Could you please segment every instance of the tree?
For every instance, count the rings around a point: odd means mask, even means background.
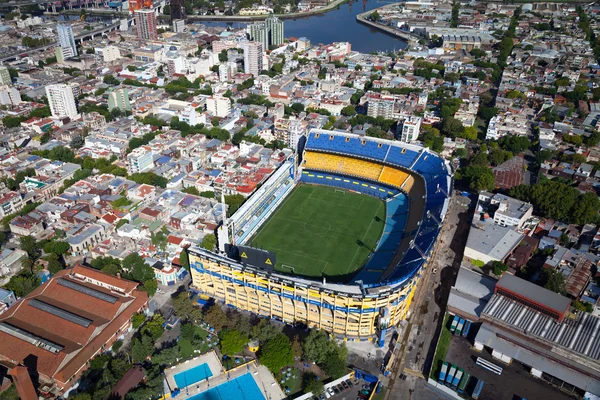
[[[184,321],[199,322],[202,318],[202,314],[201,310],[197,307],[189,297],[187,292],[185,291],[178,294],[172,301],[174,311],[176,315]]]
[[[151,233],[151,243],[163,252],[165,251],[168,244],[167,236],[168,230],[164,229],[164,227],[163,226],[164,231],[162,230],[155,233]]]
[[[196,187],[192,186],[189,186],[181,191],[187,194],[191,194],[196,196],[200,196],[200,193]]]
[[[200,245],[203,248],[210,251],[214,250],[216,246],[217,240],[215,235],[213,234],[209,234],[205,235]]]
[[[242,335],[239,331],[235,330],[225,330],[220,335],[220,344],[221,352],[225,355],[229,355],[231,356],[240,353],[248,342],[248,338]]]
[[[324,362],[331,348],[329,337],[325,331],[313,329],[303,341],[302,348],[304,358],[315,363],[320,364]]]
[[[333,379],[337,379],[345,374],[347,370],[345,358],[343,360],[332,353],[324,362],[321,366],[324,371]]]
[[[189,255],[186,249],[183,249],[180,253],[179,259],[180,261],[180,265],[185,269],[188,271],[190,271]]]
[[[252,328],[252,338],[257,340],[261,343],[264,343],[274,338],[280,331],[279,329],[272,325],[269,321],[265,319],[261,319],[259,323]]]
[[[471,126],[467,126],[466,128],[465,126],[461,136],[465,139],[470,140],[476,140],[478,135],[477,134],[477,130],[475,127]]]
[[[545,268],[542,273],[542,277],[544,281],[544,288],[555,292],[561,294],[566,292],[566,284],[564,275],[560,271],[550,268]]]
[[[52,253],[58,255],[62,255],[66,254],[69,250],[71,245],[67,242],[61,241],[53,241],[46,243],[44,246],[44,252],[47,253]]]
[[[304,111],[305,109],[304,105],[300,103],[294,103],[290,106],[296,114],[298,114]]]
[[[143,282],[147,280],[155,277],[153,269],[149,265],[145,263],[144,259],[137,253],[131,253],[123,260],[122,265],[125,270],[129,272],[134,280],[138,282]]]
[[[115,76],[109,74],[104,76],[103,81],[105,84],[112,85],[119,85],[120,83],[120,81],[114,77]]]
[[[204,320],[206,322],[216,330],[220,331],[228,324],[228,320],[227,315],[223,312],[219,306],[215,304],[211,306],[208,310],[205,315]]]
[[[266,366],[271,372],[276,373],[284,367],[293,363],[294,359],[294,355],[289,338],[281,333],[269,340],[261,347],[258,356],[260,363]]]
[[[35,288],[39,286],[41,282],[35,275],[27,273],[23,273],[21,274],[12,276],[9,281],[5,286],[6,289],[13,291],[16,297],[23,297],[32,292]]]
[[[19,238],[20,246],[21,250],[26,251],[30,259],[36,259],[39,254],[39,250],[36,239],[31,236],[23,236]]]
[[[137,329],[138,328],[145,322],[146,318],[146,316],[142,313],[137,313],[132,316],[132,321],[131,319],[133,329]]]
[[[304,393],[311,393],[315,396],[320,396],[324,391],[324,385],[323,381],[319,379],[313,372],[308,372],[303,375],[303,383],[302,385]]]
[[[491,265],[493,272],[496,276],[501,276],[502,274],[508,270],[508,265],[500,261],[492,261]]]
[[[155,294],[158,288],[158,284],[155,278],[151,278],[144,281],[141,288],[144,291],[151,297]]]
[[[453,137],[461,137],[464,132],[464,127],[461,121],[453,117],[448,117],[443,120],[442,125],[442,132],[446,135]]]
[[[142,329],[142,333],[151,337],[155,341],[163,335],[164,331],[164,326],[165,321],[164,317],[160,314],[155,314],[150,321],[147,322]]]
[[[303,353],[302,350],[302,344],[298,335],[295,335],[292,342],[292,350],[294,353],[296,359],[297,359],[301,358]]]
[[[139,338],[133,338],[131,346],[131,354],[133,362],[139,363],[142,362],[152,354],[154,348],[151,337],[143,335],[140,340]]]
[[[53,275],[59,272],[63,269],[63,266],[60,261],[59,262],[57,258],[52,258],[48,260],[48,271]],[[56,255],[53,256],[56,257]]]
[[[348,105],[341,110],[341,114],[348,117],[352,116],[356,114],[356,108],[352,105]]]
[[[488,167],[472,165],[467,167],[466,167],[460,175],[467,182],[470,189],[475,191],[488,190],[493,190],[495,185],[495,178],[492,171]]]

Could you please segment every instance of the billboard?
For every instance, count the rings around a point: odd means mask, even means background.
[[[236,246],[228,244],[225,248],[228,256],[229,257],[239,262],[257,267],[267,271],[272,272],[276,263],[276,257],[275,253],[268,251],[246,246]]]

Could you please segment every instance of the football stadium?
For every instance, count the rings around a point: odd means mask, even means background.
[[[384,340],[387,329],[405,318],[417,284],[433,251],[447,211],[453,184],[451,167],[437,154],[421,146],[331,131],[314,129],[298,143],[297,154],[274,172],[218,230],[219,253],[193,247],[189,251],[192,280],[190,290],[237,308],[286,323],[320,328],[350,340]]]

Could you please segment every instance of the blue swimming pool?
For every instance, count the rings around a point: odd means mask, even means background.
[[[199,394],[189,399],[190,400],[227,400],[231,399],[258,400],[265,400],[264,396],[250,373],[245,374]]]
[[[196,383],[212,376],[213,375],[207,363],[204,363],[183,372],[176,374],[174,378],[178,388],[181,389],[185,387]]]

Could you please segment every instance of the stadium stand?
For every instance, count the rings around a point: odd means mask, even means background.
[[[402,187],[403,184],[409,176],[409,174],[397,169],[386,166],[384,166],[378,181],[397,187]]]
[[[262,222],[272,214],[277,207],[294,187],[294,181],[289,172],[292,167],[292,162],[286,162],[283,167],[280,167],[251,198],[242,205],[232,218],[233,234],[234,242],[239,245],[243,245],[256,231]]]
[[[346,136],[330,133],[321,133],[315,130],[309,133],[306,149],[311,150],[322,150],[327,152],[366,158],[380,161],[385,159],[386,154],[390,147],[389,144],[372,140],[368,140],[354,136]]]
[[[383,199],[398,195],[400,190],[355,178],[342,175],[334,174],[320,171],[316,171],[304,169],[301,176],[300,181],[304,183],[330,186],[337,187],[341,189],[354,191]]]
[[[406,168],[411,168],[411,166],[419,154],[418,152],[401,147],[395,146],[390,146],[390,150],[383,161],[391,164]]]
[[[382,171],[383,166],[376,163],[353,158],[330,154],[306,151],[304,157],[305,167],[309,169],[321,170],[346,175],[355,176],[374,181],[377,181]]]

